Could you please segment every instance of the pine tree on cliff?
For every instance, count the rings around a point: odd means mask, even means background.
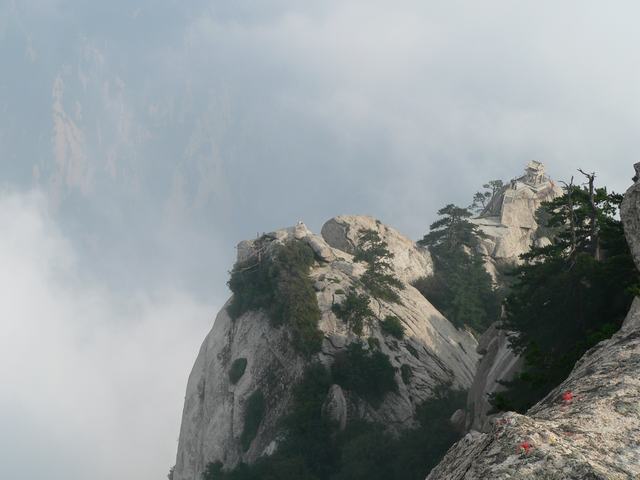
[[[382,239],[377,231],[370,229],[361,229],[359,232],[358,245],[355,250],[354,261],[359,261],[364,262],[367,266],[366,270],[361,279],[364,285],[374,297],[387,301],[396,303],[400,303],[400,298],[396,290],[404,288],[402,282],[394,276],[391,261],[395,254],[389,251],[387,242]]]
[[[479,214],[485,210],[486,208],[500,192],[504,186],[504,182],[501,180],[493,180],[483,185],[484,191],[479,191],[474,194],[473,201],[469,208]]]
[[[438,211],[438,215],[442,217],[430,226],[430,231],[417,243],[430,249],[434,262],[434,275],[417,280],[414,285],[435,307],[457,327],[468,326],[479,332],[484,331],[499,315],[500,301],[489,274],[485,270],[483,258],[478,252],[478,246],[482,233],[469,219],[472,215],[468,209],[449,204]]]

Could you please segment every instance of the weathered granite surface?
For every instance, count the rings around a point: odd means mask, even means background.
[[[640,478],[640,299],[636,298],[620,331],[611,338],[598,344],[583,356],[567,379],[525,415],[508,413],[493,419],[490,432],[482,433],[473,431],[452,447],[442,461],[428,476],[428,480],[522,479],[595,480],[628,480]],[[636,183],[626,192],[621,211],[626,237],[637,264],[640,268],[640,183]]]
[[[472,382],[478,358],[476,351],[477,342],[469,332],[457,329],[407,282],[432,272],[431,260],[427,252],[399,233],[370,217],[342,216],[330,220],[322,229],[323,237],[315,235],[302,224],[268,234],[266,241],[245,241],[238,244],[238,259],[243,260],[259,254],[267,254],[271,244],[296,238],[309,244],[317,255],[317,262],[311,271],[322,316],[319,326],[325,336],[318,359],[328,365],[334,356],[357,338],[331,310],[332,303],[339,302],[364,271],[364,265],[353,261],[349,241],[353,242],[360,228],[375,228],[395,255],[393,262],[396,275],[406,284],[399,292],[402,304],[392,304],[372,299],[370,306],[379,319],[392,314],[401,320],[407,334],[401,341],[383,333],[377,322],[365,327],[362,338],[373,337],[379,341],[381,350],[398,370],[396,377],[398,392],[388,394],[378,409],[339,388],[332,387],[325,403],[325,412],[344,426],[351,418],[364,418],[380,422],[392,430],[409,429],[417,405],[430,396],[435,387],[450,382],[454,387],[468,389]],[[276,424],[288,408],[292,387],[300,378],[307,362],[293,350],[287,338],[286,327],[273,328],[261,312],[249,312],[232,322],[223,307],[203,344],[188,381],[175,470],[172,480],[198,480],[207,463],[221,460],[227,468],[241,461],[250,462],[275,450],[278,442]],[[259,388],[264,392],[267,413],[247,453],[242,451],[240,439],[244,424],[244,412],[248,397]],[[238,358],[247,358],[246,372],[235,385],[231,384],[228,374],[231,363]],[[410,365],[413,375],[407,385],[402,380],[399,370],[402,364]]]
[[[529,162],[524,175],[512,180],[502,188],[478,217],[470,220],[479,227],[486,236],[481,245],[482,253],[490,257],[497,265],[518,263],[520,255],[527,252],[535,241],[545,242],[549,239],[539,239],[538,226],[535,216],[536,211],[543,202],[552,200],[563,193],[562,188],[544,173],[544,165],[539,162]],[[489,270],[494,268],[489,264]]]
[[[418,246],[411,240],[392,228],[369,216],[361,216],[343,215],[332,218],[324,224],[321,230],[322,238],[332,247],[348,253],[353,254],[355,246],[358,240],[358,233],[360,229],[372,229],[378,232],[383,239],[388,243],[388,248],[394,255],[392,262],[396,276],[408,284],[421,277],[432,275],[433,271],[433,263],[428,249]]]

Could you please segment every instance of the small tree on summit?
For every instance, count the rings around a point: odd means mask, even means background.
[[[503,180],[493,180],[483,185],[484,191],[479,191],[474,194],[473,201],[470,207],[475,213],[480,213],[487,207],[500,191],[504,186]]]

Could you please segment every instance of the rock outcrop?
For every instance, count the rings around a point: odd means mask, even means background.
[[[540,233],[535,216],[536,211],[543,202],[551,200],[562,194],[562,190],[544,173],[543,163],[533,161],[529,163],[523,176],[512,180],[497,193],[480,215],[472,220],[486,236],[481,242],[481,253],[486,257],[485,266],[496,282],[500,282],[499,269],[520,263],[519,255],[529,251],[533,243],[539,246],[549,243],[549,239]],[[506,332],[498,328],[499,323],[494,323],[479,339],[478,353],[482,355],[473,384],[468,394],[466,426],[468,430],[485,431],[489,426],[490,396],[504,389],[500,382],[511,380],[520,370],[523,361],[511,351]]]
[[[488,433],[471,432],[451,448],[443,460],[428,476],[428,480],[522,479],[595,480],[628,480],[640,478],[640,346],[640,299],[636,298],[620,331],[611,338],[598,344],[583,356],[567,379],[525,415],[507,413],[493,420],[491,429]],[[627,240],[631,248],[636,264],[640,269],[640,184],[636,184],[627,191],[621,210]]]
[[[493,260],[497,267],[505,264],[510,265],[518,263],[520,255],[529,251],[533,243],[544,244],[549,240],[539,233],[535,213],[543,202],[552,200],[563,193],[561,188],[544,173],[544,164],[533,161],[528,164],[524,175],[512,180],[499,191],[477,218],[471,220],[478,226],[487,237],[482,241],[482,253]]]
[[[425,248],[418,247],[415,243],[394,229],[369,216],[344,216],[335,217],[326,222],[321,229],[322,238],[332,247],[347,253],[353,254],[358,241],[358,232],[362,229],[368,229],[375,230],[387,242],[389,250],[394,254],[392,262],[396,276],[406,283],[410,283],[424,276],[429,276],[433,274],[433,265],[429,251]]]
[[[302,224],[266,235],[259,241],[245,241],[238,244],[238,260],[242,261],[262,253],[271,245],[295,238],[308,244],[315,251],[316,261],[310,273],[321,312],[320,329],[325,337],[317,359],[327,365],[350,343],[358,339],[332,311],[332,304],[341,302],[349,288],[361,289],[358,280],[365,270],[363,264],[352,261],[353,246],[360,228],[376,229],[394,255],[393,266],[395,275],[404,283],[404,289],[398,291],[402,303],[373,300],[369,304],[379,319],[391,314],[399,318],[405,330],[405,337],[400,340],[385,334],[377,323],[366,325],[362,337],[375,339],[396,369],[397,392],[388,393],[379,407],[375,408],[355,395],[334,385],[330,390],[322,410],[342,427],[352,418],[361,418],[379,422],[396,431],[411,427],[416,406],[431,396],[437,386],[448,383],[455,388],[468,389],[473,380],[478,357],[475,351],[478,343],[469,332],[457,329],[432,306],[409,282],[432,272],[431,260],[427,252],[399,233],[370,217],[342,216],[328,221],[322,229],[322,237],[313,234]],[[249,312],[232,321],[224,307],[218,315],[211,331],[203,343],[188,381],[176,465],[172,480],[200,480],[200,476],[208,462],[221,461],[228,469],[242,461],[249,463],[276,450],[278,443],[278,421],[286,412],[290,402],[292,386],[298,382],[308,362],[292,349],[285,327],[274,328],[262,312]],[[242,448],[241,439],[248,400],[258,390],[264,393],[265,414],[255,436],[246,449]],[[229,373],[233,363],[240,359],[247,367],[235,383],[231,381]],[[408,365],[413,374],[406,384],[399,373],[402,365]]]

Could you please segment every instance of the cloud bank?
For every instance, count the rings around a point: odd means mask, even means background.
[[[197,351],[193,348],[206,334],[215,305],[200,303],[184,292],[170,290],[149,292],[132,296],[115,296],[87,273],[79,271],[72,246],[51,220],[44,195],[38,192],[22,193],[4,191],[0,197],[0,289],[3,293],[0,305],[0,414],[0,462],[13,480],[48,478],[54,479],[91,478],[108,480],[123,479],[164,478],[175,454],[181,403],[187,376]]]

